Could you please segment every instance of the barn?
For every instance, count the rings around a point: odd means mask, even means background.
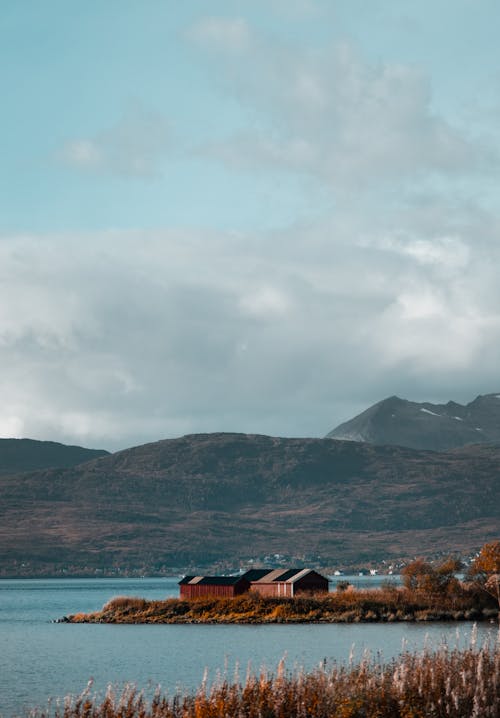
[[[250,589],[250,583],[245,577],[241,576],[186,576],[179,582],[180,590],[180,597],[186,599],[201,597],[234,597],[242,594],[246,592]]]
[[[328,592],[329,588],[329,584],[328,579],[315,571],[311,569],[276,569],[271,571],[257,570],[252,570],[243,575],[250,583],[250,589],[264,596],[274,596],[293,597],[300,594],[309,594],[321,592]]]

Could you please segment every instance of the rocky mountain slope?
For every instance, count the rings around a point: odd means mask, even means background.
[[[426,449],[441,451],[470,444],[489,443],[500,443],[500,394],[489,394],[478,397],[465,406],[450,400],[447,404],[418,403],[405,400],[394,396],[377,403],[352,419],[338,426],[327,434],[327,438],[365,442],[380,445],[396,445],[419,449]]]
[[[77,446],[70,446],[55,442],[26,439],[12,439],[0,439],[0,474],[10,474],[54,467],[69,467],[103,456],[109,455],[108,451],[89,449]]]
[[[190,435],[129,449],[70,468],[0,476],[0,575],[66,572],[70,574],[100,570],[140,568],[149,573],[163,567],[201,565],[224,558],[237,564],[239,559],[278,553],[317,561],[327,565],[405,555],[471,550],[497,537],[500,527],[500,447],[476,446],[441,454],[423,451],[325,439],[289,439],[239,434]]]

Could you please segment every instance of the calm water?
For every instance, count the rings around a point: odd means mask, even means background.
[[[66,614],[98,609],[114,595],[142,596],[155,599],[178,595],[177,579],[53,579],[49,580],[0,580],[0,714],[5,718],[23,713],[27,707],[46,704],[48,698],[81,692],[92,676],[95,690],[103,690],[108,683],[120,684],[131,681],[141,687],[160,684],[169,691],[179,687],[193,688],[200,683],[206,666],[212,678],[227,668],[231,676],[238,662],[244,674],[249,663],[256,669],[263,665],[273,669],[286,653],[287,666],[300,665],[310,669],[325,659],[347,660],[353,644],[358,657],[366,648],[389,658],[399,653],[404,643],[410,648],[420,648],[426,640],[439,642],[444,636],[454,646],[458,627],[463,641],[467,641],[471,631],[471,624],[383,624],[228,626],[167,625],[161,626],[146,625],[128,626],[55,624],[50,621]],[[478,639],[497,632],[494,625],[478,624]],[[367,578],[362,582],[376,584],[377,578]],[[352,582],[362,583],[357,576]]]

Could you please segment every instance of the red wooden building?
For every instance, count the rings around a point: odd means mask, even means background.
[[[309,594],[321,592],[328,592],[329,588],[329,584],[328,579],[315,571],[310,569],[277,569],[273,570],[256,570],[247,572],[244,576],[250,583],[251,590],[255,591],[262,595],[269,596],[275,596],[292,597],[301,594]]]
[[[253,569],[240,576],[186,576],[179,582],[180,590],[180,597],[186,599],[209,596],[214,597],[234,597],[252,590],[264,596],[274,596],[291,597],[302,594],[309,594],[329,591],[329,580],[312,569]]]
[[[243,576],[186,576],[179,582],[180,590],[180,597],[186,599],[209,596],[214,597],[234,597],[246,592],[250,589],[250,582]]]

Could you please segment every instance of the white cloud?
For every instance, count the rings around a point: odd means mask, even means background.
[[[394,62],[370,63],[348,43],[312,51],[268,41],[242,19],[210,17],[191,27],[189,36],[214,62],[232,97],[248,108],[246,131],[233,135],[217,114],[217,141],[207,142],[200,152],[236,169],[271,170],[271,182],[282,177],[274,170],[308,178],[307,188],[320,189],[327,199],[324,218],[268,233],[218,231],[214,229],[105,232],[91,234],[0,238],[0,430],[114,448],[193,431],[237,430],[288,435],[321,435],[371,402],[395,393],[411,398],[470,399],[477,393],[498,390],[500,220],[496,203],[486,210],[475,181],[498,161],[494,150],[489,159],[484,147],[434,110],[430,80],[416,68]],[[144,177],[158,175],[170,149],[166,119],[138,110],[127,114],[107,131],[71,139],[62,150],[65,163],[78,170]]]
[[[290,302],[284,293],[273,287],[262,287],[246,293],[239,299],[239,305],[244,314],[256,317],[261,317],[265,319],[270,319],[277,316],[285,315],[290,310]]]
[[[220,70],[232,93],[258,116],[262,129],[235,134],[215,143],[208,143],[201,151],[234,167],[268,170],[273,167],[311,175],[339,190],[368,188],[375,189],[386,182],[419,179],[442,175],[452,178],[462,177],[498,166],[498,152],[467,135],[433,110],[429,79],[414,67],[393,62],[375,64],[368,62],[347,41],[325,49],[310,51],[273,42],[260,35],[248,40],[250,31],[245,25],[246,42],[238,42],[239,53],[229,61],[223,56]],[[222,27],[231,27],[230,20],[220,20]],[[209,26],[218,27],[219,21],[210,18]],[[224,50],[226,44],[216,42],[218,51]]]
[[[145,178],[157,176],[161,171],[165,157],[170,148],[170,130],[166,119],[158,113],[148,112],[136,105],[128,110],[113,126],[90,137],[79,137],[67,141],[59,153],[59,157],[64,164],[78,170]]]
[[[402,371],[410,375],[418,375],[430,385],[434,385],[436,376],[444,377],[447,372],[455,375],[459,372],[465,372],[472,386],[484,381],[478,366],[482,364],[481,351],[493,341],[496,345],[500,338],[500,315],[492,322],[483,316],[473,314],[459,301],[445,300],[435,291],[422,287],[420,292],[406,293],[399,295],[385,313],[376,319],[371,329],[372,346],[381,363],[397,372]],[[496,379],[491,373],[488,380],[495,386]],[[457,386],[455,397],[461,391]]]
[[[24,424],[23,420],[19,417],[15,416],[9,416],[3,415],[0,421],[0,437],[19,438],[24,438]]]
[[[471,256],[471,252],[468,246],[457,236],[416,237],[413,233],[406,237],[390,235],[379,239],[373,237],[365,242],[361,241],[361,245],[371,244],[381,249],[400,254],[414,260],[423,265],[432,265],[445,272],[454,272],[463,270],[469,263]]]
[[[500,342],[500,291],[497,276],[500,248],[491,239],[500,225],[491,215],[473,223],[466,211],[450,219],[449,207],[397,216],[400,243],[382,244],[378,238],[389,236],[394,217],[340,215],[325,225],[302,226],[262,237],[198,231],[110,232],[82,235],[6,237],[0,238],[0,360],[2,364],[0,422],[3,432],[114,448],[193,431],[236,430],[289,435],[321,435],[366,404],[393,392],[412,397],[419,388],[427,397],[432,388],[443,398],[465,399],[487,390],[497,391],[497,348]],[[438,239],[435,250],[420,241],[425,229]],[[449,272],[442,269],[453,262],[454,247],[462,247],[462,258]]]
[[[446,311],[441,299],[437,293],[425,287],[421,287],[411,292],[404,292],[396,298],[396,303],[398,310],[399,317],[404,321],[440,318],[446,317]]]
[[[413,257],[422,264],[441,264],[452,268],[459,269],[465,267],[468,263],[470,254],[468,248],[457,238],[439,237],[434,239],[418,239],[409,243],[403,249],[409,256]]]

